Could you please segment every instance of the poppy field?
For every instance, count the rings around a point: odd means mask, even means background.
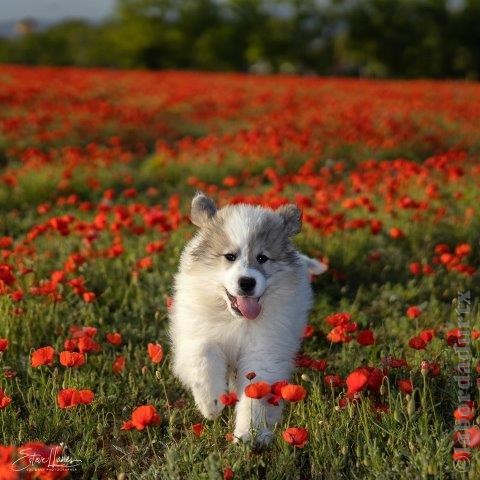
[[[304,479],[423,479],[480,478],[479,388],[480,362],[479,279],[480,84],[464,82],[391,81],[173,72],[117,71],[89,69],[0,66],[0,479]],[[246,202],[273,207],[294,201],[303,211],[303,231],[295,240],[301,251],[326,263],[329,271],[311,280],[316,298],[293,377],[270,385],[255,381],[255,372],[238,372],[249,376],[248,396],[284,404],[284,418],[268,448],[233,442],[233,415],[238,392],[227,392],[219,399],[226,407],[217,420],[204,421],[189,395],[171,373],[168,320],[173,278],[182,248],[195,230],[188,220],[190,200],[198,189],[210,195],[220,204]]]

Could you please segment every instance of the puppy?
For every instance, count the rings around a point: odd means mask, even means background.
[[[312,293],[308,273],[319,274],[326,270],[326,266],[299,253],[290,240],[301,230],[301,212],[293,203],[274,210],[244,204],[227,206],[218,211],[213,200],[202,194],[197,194],[192,201],[191,220],[200,229],[182,252],[179,270],[175,278],[174,299],[170,322],[170,333],[173,349],[173,371],[186,387],[192,391],[198,409],[208,419],[215,419],[224,408],[218,397],[228,391],[228,378],[235,374],[234,387],[238,396],[234,436],[238,439],[266,443],[272,438],[272,429],[281,419],[282,406],[271,405],[265,399],[253,400],[245,395],[244,390],[250,381],[244,375],[255,371],[255,381],[273,382],[289,379],[302,334],[312,303]]]

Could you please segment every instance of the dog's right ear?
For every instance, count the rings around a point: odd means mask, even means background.
[[[210,220],[214,217],[217,211],[216,205],[212,199],[203,194],[204,193],[198,192],[192,201],[191,209],[191,213],[190,217],[193,224],[201,228]]]

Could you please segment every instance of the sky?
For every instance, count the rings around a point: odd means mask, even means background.
[[[0,0],[0,21],[21,19],[27,17],[31,17],[44,20],[59,20],[68,17],[80,17],[94,20],[103,18],[112,12],[115,0]]]

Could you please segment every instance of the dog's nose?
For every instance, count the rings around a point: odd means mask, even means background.
[[[240,277],[239,280],[239,285],[241,289],[244,293],[251,294],[254,289],[256,285],[256,281],[255,278],[249,277]]]

